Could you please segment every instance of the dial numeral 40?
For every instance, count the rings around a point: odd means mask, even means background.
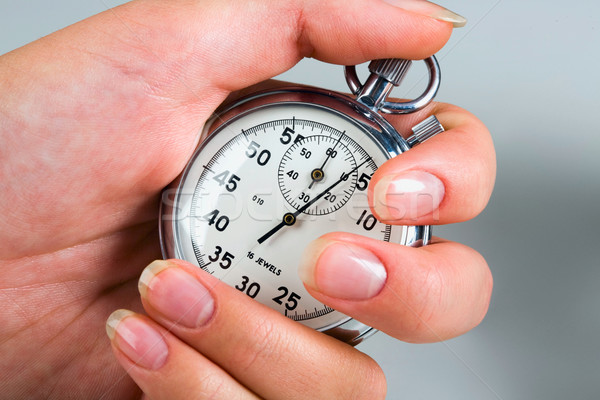
[[[220,211],[216,209],[201,217],[208,222],[209,226],[214,225],[217,230],[221,232],[225,231],[228,226],[230,221],[229,217],[223,215],[219,216]]]

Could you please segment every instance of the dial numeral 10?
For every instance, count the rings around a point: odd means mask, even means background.
[[[362,214],[361,214],[356,223],[357,225],[361,225],[361,222],[363,228],[368,231],[372,230],[375,226],[378,221],[377,220],[373,215],[367,212],[367,210],[363,210]]]

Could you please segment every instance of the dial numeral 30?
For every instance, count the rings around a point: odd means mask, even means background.
[[[246,276],[242,276],[242,280],[243,279],[241,283],[235,286],[235,288],[242,292],[246,293],[249,297],[254,298],[257,296],[260,291],[260,285],[256,282],[250,282],[250,279]]]

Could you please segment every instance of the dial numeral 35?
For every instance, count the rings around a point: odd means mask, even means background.
[[[214,255],[210,256],[208,256],[208,258],[211,262],[215,262],[221,259],[221,263],[219,263],[222,269],[227,269],[230,267],[235,256],[230,253],[226,251],[223,254],[223,250],[221,246],[216,246]]]

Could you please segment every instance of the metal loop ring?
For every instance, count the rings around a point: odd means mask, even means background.
[[[398,102],[384,101],[379,109],[382,113],[397,114],[404,114],[414,112],[423,108],[433,100],[440,86],[441,76],[439,65],[434,55],[424,60],[429,70],[429,82],[424,93],[416,99],[408,102]],[[352,93],[356,95],[360,92],[363,86],[358,77],[355,66],[345,66],[345,73],[346,81]]]

